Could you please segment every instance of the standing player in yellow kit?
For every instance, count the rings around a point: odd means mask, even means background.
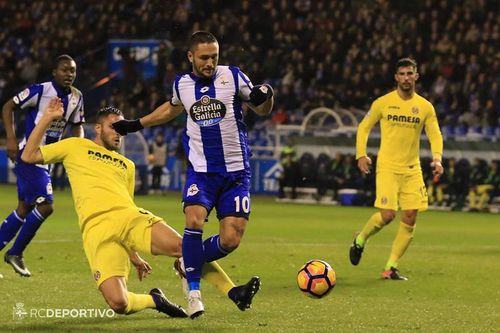
[[[428,206],[428,199],[419,159],[420,138],[423,127],[430,142],[433,159],[431,164],[435,177],[439,177],[443,172],[442,164],[443,142],[434,108],[430,102],[415,92],[415,83],[419,77],[416,62],[410,58],[404,58],[397,61],[395,77],[397,89],[375,100],[370,109],[358,128],[356,142],[356,157],[359,169],[364,173],[370,173],[371,161],[366,152],[367,141],[372,127],[379,121],[381,130],[381,142],[377,160],[376,175],[376,198],[374,206],[381,210],[372,215],[362,230],[355,238],[350,248],[350,260],[353,265],[358,265],[368,239],[379,231],[394,219],[399,208],[402,210],[400,224],[392,246],[390,256],[382,273],[382,279],[407,280],[397,269],[399,259],[403,256],[413,238],[418,211],[425,211]]]

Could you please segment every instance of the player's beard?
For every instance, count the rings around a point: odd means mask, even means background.
[[[210,71],[210,75],[203,71],[203,68],[200,70],[195,60],[193,60],[193,70],[195,75],[202,78],[206,79],[210,79],[213,75],[215,72],[215,68]]]
[[[121,148],[122,144],[122,140],[121,138],[115,139],[117,138],[112,138],[110,139],[106,138],[102,133],[101,136],[101,141],[106,149],[113,151],[117,151]]]
[[[414,85],[410,83],[403,83],[399,84],[399,89],[404,92],[410,94],[408,93],[412,93],[414,89]]]

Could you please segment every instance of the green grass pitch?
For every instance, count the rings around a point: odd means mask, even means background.
[[[219,262],[237,284],[246,282],[253,274],[262,277],[262,290],[256,296],[251,310],[241,313],[233,303],[206,282],[203,287],[206,315],[196,320],[170,318],[151,310],[127,316],[116,316],[112,318],[15,318],[13,310],[18,302],[26,309],[107,309],[106,305],[91,276],[82,247],[80,234],[70,192],[56,192],[56,211],[43,226],[25,253],[25,261],[33,274],[32,278],[21,278],[6,264],[0,265],[0,272],[5,276],[0,281],[0,331],[97,332],[401,332],[500,332],[500,215],[447,212],[427,212],[419,215],[415,239],[400,264],[401,271],[409,277],[409,281],[382,281],[378,276],[388,256],[397,225],[393,223],[370,240],[359,267],[350,266],[347,252],[354,232],[360,229],[375,209],[371,208],[278,204],[270,197],[253,197],[251,220],[240,249]],[[337,286],[327,297],[317,300],[305,297],[296,286],[296,273],[303,263],[314,258],[325,260],[333,266],[337,275]],[[179,279],[173,274],[171,258],[144,256],[153,265],[153,274],[141,283],[132,273],[129,279],[129,291],[140,293],[159,286],[173,300],[184,304]],[[141,196],[136,198],[137,204],[162,217],[178,231],[182,231],[183,221],[179,193],[170,193],[166,196]],[[0,211],[3,219],[16,205],[15,186],[0,186]],[[204,234],[211,235],[217,231],[218,223],[212,215]]]

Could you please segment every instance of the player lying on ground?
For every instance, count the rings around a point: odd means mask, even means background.
[[[123,117],[121,111],[114,108],[105,108],[99,111],[95,127],[96,137],[93,141],[82,138],[69,138],[56,143],[40,147],[41,139],[46,128],[62,114],[60,99],[54,99],[49,105],[46,112],[33,131],[22,155],[23,162],[32,163],[48,163],[63,162],[68,173],[83,240],[84,249],[99,289],[112,309],[119,313],[129,314],[148,308],[154,308],[173,317],[186,317],[185,311],[179,306],[169,301],[158,288],[151,290],[149,295],[140,295],[128,292],[126,283],[131,261],[136,268],[140,281],[151,272],[151,266],[141,258],[136,251],[159,255],[181,257],[182,239],[179,234],[160,218],[145,210],[136,206],[133,200],[135,169],[134,163],[116,152],[121,147],[122,138],[110,125]],[[216,287],[231,292],[237,304],[242,303],[248,308],[254,294],[246,285],[235,287],[218,265],[214,262],[205,273],[203,277],[212,282],[216,281]]]

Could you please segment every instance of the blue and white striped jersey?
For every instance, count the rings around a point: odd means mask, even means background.
[[[33,84],[13,97],[14,104],[27,111],[24,137],[19,144],[19,150],[23,149],[30,134],[42,116],[45,109],[50,100],[55,97],[61,98],[64,109],[64,115],[62,119],[57,121],[53,121],[47,130],[42,141],[42,145],[53,143],[59,141],[67,124],[68,123],[77,124],[85,122],[84,116],[83,95],[79,90],[71,86],[69,94],[65,94],[61,88],[53,81],[37,84]],[[47,168],[47,166],[40,165],[40,167]]]
[[[242,102],[248,102],[250,93],[253,86],[249,79],[238,67],[228,66],[217,66],[215,73],[212,78],[208,79],[198,77],[191,73],[177,76],[174,83],[172,105],[182,104],[187,113],[187,122],[183,139],[184,147],[190,163],[196,172],[231,172],[245,169],[249,169],[250,150],[248,145],[247,128],[243,117]]]

